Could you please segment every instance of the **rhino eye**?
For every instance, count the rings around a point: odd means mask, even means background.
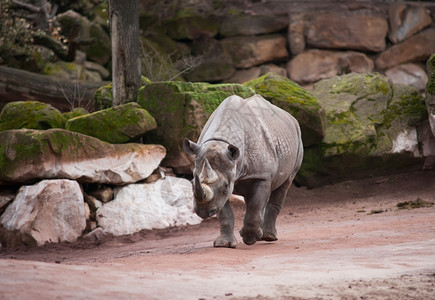
[[[220,188],[219,193],[223,195],[227,194],[228,189],[228,185],[226,182],[222,188]]]

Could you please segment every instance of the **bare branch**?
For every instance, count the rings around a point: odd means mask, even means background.
[[[11,2],[20,7],[24,8],[28,10],[36,13],[40,13],[41,12],[41,8],[35,6],[31,4],[27,3],[17,0],[11,0]]]

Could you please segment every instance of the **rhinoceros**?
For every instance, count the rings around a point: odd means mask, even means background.
[[[197,215],[204,219],[216,214],[220,223],[220,234],[214,242],[214,247],[225,247],[236,248],[237,242],[234,233],[234,217],[229,201],[230,194],[235,194],[243,196],[246,204],[246,211],[242,228],[240,234],[245,244],[251,245],[260,240],[269,241],[277,241],[277,232],[275,227],[276,219],[282,207],[288,190],[301,165],[303,154],[303,147],[300,128],[298,122],[292,115],[272,104],[258,94],[246,99],[234,95],[225,99],[212,114],[204,126],[197,143],[185,138],[183,144],[184,151],[189,155],[194,155],[194,164],[192,185],[194,194],[194,209]]]

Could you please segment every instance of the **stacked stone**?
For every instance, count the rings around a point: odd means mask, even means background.
[[[207,17],[194,15],[175,17],[165,27],[166,33],[179,44],[188,41],[192,54],[202,54],[203,64],[185,76],[189,81],[229,82],[245,82],[265,74],[271,71],[287,77],[300,84],[309,85],[320,80],[353,72],[364,73],[375,71],[385,74],[395,83],[411,85],[423,92],[427,79],[423,64],[435,50],[435,27],[430,13],[423,4],[394,3],[389,5],[387,14],[373,7],[349,5],[339,10],[329,10],[324,6],[310,10],[310,4],[297,10],[280,11],[280,14],[267,12],[247,10],[221,18],[211,15]]]
[[[67,120],[70,113],[62,114],[50,105],[35,101],[10,102],[3,109],[0,116],[0,241],[3,246],[16,247],[24,245],[37,246],[52,242],[72,242],[85,233],[91,238],[102,238],[102,234],[131,234],[141,230],[188,224],[196,224],[201,220],[193,213],[191,184],[188,180],[172,177],[163,178],[157,171],[167,152],[163,146],[155,144],[141,144],[136,141],[157,127],[154,118],[136,103],[131,103],[89,114],[80,115]]]

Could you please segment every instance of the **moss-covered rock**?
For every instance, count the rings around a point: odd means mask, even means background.
[[[67,62],[60,61],[56,62],[50,62],[46,63],[42,73],[45,75],[52,76],[60,79],[75,80],[89,80],[88,75],[84,66],[77,64],[73,62]]]
[[[301,183],[312,187],[322,184],[344,180],[401,171],[405,168],[420,167],[423,160],[419,152],[416,129],[416,125],[427,118],[423,99],[415,88],[397,84],[393,84],[385,77],[379,74],[357,74],[354,73],[320,81],[314,87],[313,93],[319,100],[325,109],[327,121],[325,137],[321,143],[305,149],[304,161],[297,178]]]
[[[64,128],[67,119],[62,115],[60,111],[48,104],[36,101],[18,101],[6,104],[0,114],[0,131],[25,128],[32,129]]]
[[[74,108],[72,111],[63,113],[62,114],[66,119],[67,120],[80,116],[82,116],[90,113],[85,109],[81,107],[77,107],[78,108]]]
[[[427,66],[428,80],[426,87],[426,104],[431,130],[434,136],[435,136],[435,53],[431,55],[431,56],[427,62]]]
[[[149,131],[156,128],[156,123],[154,119],[146,110],[141,108],[139,104],[135,103],[126,104],[88,114],[83,116],[79,116],[68,120],[66,124],[65,129],[95,137],[103,141],[115,144],[125,143],[136,140]]]
[[[113,92],[112,87],[113,89],[112,83],[110,83],[97,89],[94,94],[94,102],[93,104],[96,111],[105,109],[110,108],[113,106]],[[150,79],[142,75],[141,78],[141,86],[144,86],[150,83],[151,83]]]
[[[237,84],[217,84],[182,82],[154,82],[141,88],[139,94],[138,103],[152,114],[156,120],[158,129],[146,137],[147,141],[164,145],[168,152],[165,162],[166,165],[173,167],[179,172],[190,172],[190,162],[187,158],[182,149],[182,140],[186,137],[193,140],[197,140],[204,125],[210,115],[219,105],[223,100],[231,95],[238,95],[244,98],[252,96],[256,93],[249,87]]]
[[[321,104],[312,94],[301,87],[297,84],[285,77],[272,73],[268,73],[258,78],[243,84],[253,88],[256,92],[275,105],[285,110],[294,116],[298,121],[301,127],[303,143],[305,147],[313,144],[320,143],[325,135],[325,125],[326,121],[325,112]]]
[[[25,129],[0,131],[0,185],[4,184],[33,183],[42,179],[71,179],[86,183],[102,183],[120,185],[137,182],[146,178],[156,169],[165,155],[165,148],[159,145],[125,144],[115,145],[107,143],[93,137],[61,129],[35,130]]]
[[[96,111],[101,110],[109,108],[113,106],[113,98],[112,87],[112,83],[110,83],[97,89],[94,94],[94,107]]]

